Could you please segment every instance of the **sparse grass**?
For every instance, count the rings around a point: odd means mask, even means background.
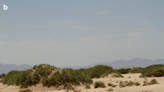
[[[104,83],[105,82],[99,81],[98,81],[94,83],[94,88],[99,88],[97,87],[105,88],[106,87]]]

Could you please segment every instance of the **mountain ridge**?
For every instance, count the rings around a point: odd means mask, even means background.
[[[158,59],[153,61],[149,59],[135,58],[132,59],[127,61],[128,60],[121,60],[123,59],[119,60],[115,60],[112,62],[101,62],[88,65],[80,66],[69,66],[59,67],[62,68],[70,68],[74,69],[87,68],[92,67],[96,65],[105,65],[113,67],[114,69],[125,68],[141,67],[146,67],[150,65],[157,64],[164,64],[164,59]],[[0,63],[0,74],[5,73],[7,73],[12,70],[22,70],[31,69],[33,66],[27,64],[23,64],[18,66],[14,64],[9,64],[3,65],[5,64]]]

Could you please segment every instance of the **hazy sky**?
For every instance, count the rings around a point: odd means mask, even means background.
[[[0,63],[7,64],[29,64],[31,65],[44,63],[53,65],[58,67],[67,66],[79,66],[91,64],[99,62],[103,62],[117,60],[121,59],[128,60],[138,57],[139,58],[147,58],[153,60],[160,59],[164,59],[164,0],[1,0],[0,5]],[[7,4],[9,10],[5,11],[3,9],[3,4]]]

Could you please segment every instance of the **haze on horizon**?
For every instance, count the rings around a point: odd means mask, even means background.
[[[153,60],[160,59],[164,59],[164,19],[164,0],[153,1],[155,0],[147,0],[143,1],[139,0],[134,1],[128,0],[121,1],[117,0],[83,0],[79,1],[75,0],[61,0],[48,1],[44,0],[26,1],[19,0],[15,1],[5,0],[0,0],[0,6],[6,4],[9,8],[7,11],[3,11],[1,7],[0,10],[0,63],[7,64],[28,64],[32,65],[45,63],[53,65],[58,67],[69,66],[78,66],[87,65],[100,62],[112,61],[121,59],[128,60],[135,58],[145,58]]]

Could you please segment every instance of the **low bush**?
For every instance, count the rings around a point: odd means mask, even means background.
[[[130,72],[129,71],[132,69],[129,68],[125,69],[117,69],[115,70],[122,74],[126,74]]]
[[[139,77],[154,77],[152,76],[156,77],[160,77],[164,76],[164,65],[160,64],[158,65],[153,65],[149,66],[144,69],[143,68],[142,75]]]
[[[98,81],[94,83],[94,88],[99,88],[97,87],[105,88],[106,87],[104,83],[105,82]]]
[[[140,84],[141,83],[138,82],[134,83],[134,85],[139,86]]]
[[[112,67],[104,65],[96,65],[96,66],[86,69],[82,70],[78,70],[76,71],[80,71],[87,75],[91,78],[97,78],[104,77],[109,74],[114,74],[113,78],[114,77],[122,77],[122,75],[118,72],[114,70],[113,69]]]
[[[108,86],[112,86],[113,84],[112,83],[108,83]]]
[[[125,87],[127,86],[124,84],[120,84],[119,87],[122,87],[120,88]]]
[[[88,83],[85,87],[86,89],[90,89],[91,88],[89,84]]]
[[[21,90],[18,92],[34,92],[29,89],[25,90]]]
[[[158,81],[156,79],[152,79],[148,84],[150,85],[154,84],[158,84]]]
[[[134,82],[130,81],[126,84],[126,86],[130,86],[134,85]]]

